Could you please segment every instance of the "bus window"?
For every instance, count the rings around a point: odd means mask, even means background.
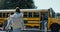
[[[24,14],[23,17],[27,17],[27,12],[22,13]]]
[[[8,12],[6,17],[10,16],[9,15],[9,14]]]
[[[32,12],[28,12],[28,17],[32,17]]]
[[[2,13],[0,13],[0,17],[2,17]]]
[[[4,19],[6,15],[5,14],[7,13],[3,13],[3,15]]]
[[[11,15],[14,14],[12,11]]]
[[[33,17],[39,17],[39,12],[34,12]]]

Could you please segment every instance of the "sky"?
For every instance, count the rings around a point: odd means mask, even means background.
[[[47,9],[52,8],[55,12],[56,13],[60,13],[60,0],[33,0],[35,5],[36,7],[37,5],[37,9]]]

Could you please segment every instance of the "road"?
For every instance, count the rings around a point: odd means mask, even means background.
[[[51,32],[51,30],[46,31],[40,30],[36,29],[38,30],[34,29],[36,30],[31,29],[33,30],[29,29],[27,30],[25,29],[21,31],[24,32]],[[0,29],[0,32],[7,32],[5,31],[1,31]],[[58,31],[60,32],[60,30]]]
[[[43,32],[45,31],[41,31],[31,30],[26,30],[21,32]],[[5,31],[0,31],[1,32],[7,32]],[[52,31],[48,31],[46,32],[50,32]]]
[[[45,32],[43,31],[39,30],[41,31],[37,30],[24,30],[21,32]],[[7,32],[5,31],[0,31],[1,32]],[[46,32],[50,32],[52,31],[48,31]]]
[[[21,31],[24,32],[44,32],[42,31]],[[7,32],[5,31],[0,31],[1,32]],[[49,30],[48,32],[50,32]]]

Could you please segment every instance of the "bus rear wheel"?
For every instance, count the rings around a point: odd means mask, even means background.
[[[59,30],[60,26],[59,28],[60,25],[56,23],[53,23],[51,26],[51,32],[59,32]]]

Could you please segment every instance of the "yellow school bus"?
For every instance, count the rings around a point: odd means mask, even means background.
[[[44,20],[46,24],[45,24],[48,30],[52,28],[53,27],[56,27],[54,25],[56,24],[54,23],[60,24],[59,20],[60,21],[59,19],[58,21],[55,17],[51,17],[53,16],[53,13],[49,10],[51,9],[20,9],[23,14],[23,19],[25,27],[26,28],[36,28],[40,29],[41,27],[41,21]],[[15,11],[15,9],[9,9],[7,10],[0,10],[0,25],[2,25],[3,21],[7,19],[6,18],[10,17],[8,16],[14,13]],[[43,14],[43,19],[42,17]],[[55,29],[56,28],[54,28],[54,29]]]

